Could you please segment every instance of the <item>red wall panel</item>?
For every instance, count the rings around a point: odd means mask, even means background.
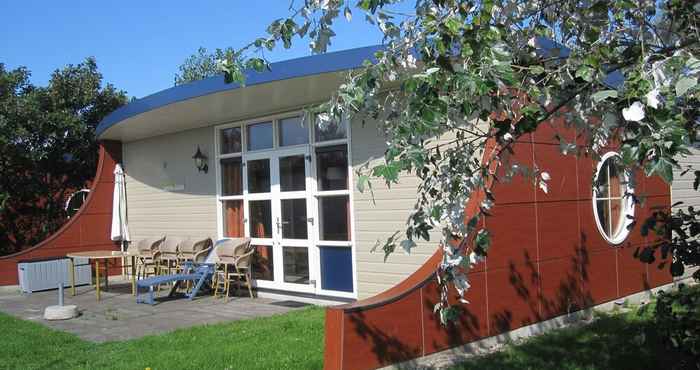
[[[115,166],[121,159],[121,143],[114,141],[105,141],[100,144],[99,159],[95,179],[92,185],[90,194],[82,208],[61,228],[55,233],[37,245],[14,254],[0,257],[0,285],[13,285],[18,284],[17,268],[17,261],[54,257],[62,257],[71,252],[98,250],[118,250],[119,246],[110,240],[111,215],[112,211],[112,196],[114,184],[114,177],[113,173]],[[121,273],[117,265],[110,268],[110,274],[116,274]]]
[[[439,250],[418,271],[395,287],[374,297],[347,305],[328,308],[327,315],[325,365],[327,369],[370,369],[432,353],[520,327],[671,282],[668,269],[659,270],[656,265],[648,266],[635,259],[634,252],[655,238],[641,236],[640,226],[653,208],[666,209],[670,206],[670,187],[657,177],[648,178],[636,173],[636,195],[652,195],[635,208],[637,223],[626,240],[619,246],[609,244],[599,233],[593,213],[591,182],[597,164],[589,157],[565,156],[559,153],[557,134],[569,141],[581,141],[571,129],[562,127],[562,119],[543,126],[534,134],[521,139],[514,146],[513,158],[515,162],[548,172],[551,177],[546,194],[530,180],[517,177],[511,182],[496,182],[493,187],[496,204],[484,222],[493,235],[491,253],[477,271],[470,274],[471,287],[468,293],[469,304],[459,306],[461,312],[456,323],[443,327],[431,309],[440,297],[434,277],[434,268],[442,256]],[[466,207],[472,213],[483,198],[482,194],[472,198]],[[502,178],[506,171],[501,167],[496,173]],[[451,291],[451,300],[457,292]]]
[[[487,322],[486,291],[485,274],[481,272],[470,274],[469,279],[472,286],[465,297],[471,304],[457,306],[459,310],[458,319],[446,326],[441,324],[438,316],[434,313],[433,309],[439,295],[437,283],[432,281],[422,288],[424,306],[422,319],[424,331],[424,353],[431,353],[451,348],[457,345],[475,340],[488,334]],[[451,298],[452,303],[457,303],[454,294]]]

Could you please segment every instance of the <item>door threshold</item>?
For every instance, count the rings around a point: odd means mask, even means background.
[[[257,287],[255,290],[257,291],[257,295],[262,298],[267,298],[281,300],[293,300],[320,306],[329,306],[354,302],[357,299],[337,297],[326,295],[319,295],[311,293],[305,293]]]

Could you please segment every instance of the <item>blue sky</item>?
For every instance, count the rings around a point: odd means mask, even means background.
[[[201,45],[209,49],[229,46],[240,47],[263,34],[270,21],[288,15],[289,0],[254,0],[200,1],[124,0],[119,2],[87,0],[55,1],[11,0],[0,2],[0,63],[5,63],[7,69],[25,65],[32,73],[32,83],[45,86],[54,70],[68,64],[76,64],[89,56],[94,56],[105,80],[126,91],[131,96],[142,97],[172,86],[177,67]],[[348,23],[341,15],[330,51],[377,44],[381,42],[381,37],[378,31],[364,21],[364,15],[355,9],[353,21]],[[272,62],[311,54],[305,41],[298,42],[289,50],[279,49],[267,56]]]

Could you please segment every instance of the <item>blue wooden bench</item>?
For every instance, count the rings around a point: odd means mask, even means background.
[[[184,281],[195,281],[197,282],[191,292],[186,294],[189,300],[193,299],[204,284],[208,280],[213,276],[214,268],[213,264],[200,264],[195,267],[189,263],[185,265],[185,273],[159,276],[155,276],[139,280],[137,283],[137,295],[136,299],[137,303],[147,303],[153,305],[155,304],[154,287],[168,283],[175,282],[168,295],[171,298]],[[138,294],[139,288],[148,288],[148,295],[144,299],[142,295]]]

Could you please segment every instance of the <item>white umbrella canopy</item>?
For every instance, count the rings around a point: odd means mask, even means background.
[[[123,251],[125,242],[130,241],[130,236],[128,228],[127,213],[125,178],[124,173],[120,164],[116,164],[114,172],[114,177],[113,208],[111,230],[111,240],[116,241],[121,241]]]

